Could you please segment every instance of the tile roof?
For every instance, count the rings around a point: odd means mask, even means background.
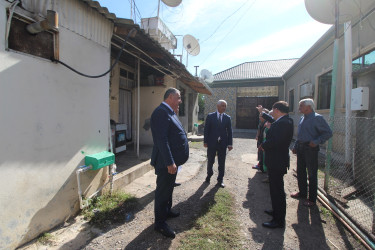
[[[280,60],[259,61],[251,62],[246,62],[223,71],[218,73],[214,75],[214,81],[240,80],[251,79],[274,78],[281,78],[284,73],[299,59],[282,59]]]

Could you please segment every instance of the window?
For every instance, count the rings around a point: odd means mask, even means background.
[[[31,20],[27,20],[15,14],[14,15],[11,24],[8,41],[8,47],[13,50],[22,52],[28,54],[48,59],[54,58],[58,59],[58,48],[55,39],[57,39],[57,32],[51,31],[43,31],[39,33],[35,34],[31,34],[26,31],[26,26],[32,22]]]
[[[371,66],[370,65],[375,63],[375,50],[374,50],[357,58],[352,61],[352,71],[354,72],[359,70],[365,67]]]
[[[294,89],[293,89],[289,91],[289,112],[294,112]]]
[[[318,77],[318,91],[317,100],[318,98],[317,105],[317,109],[329,109],[330,107],[331,88],[332,80],[332,71],[330,71]]]
[[[123,68],[120,68],[120,87],[128,89],[134,88],[135,86],[134,75],[135,74]]]

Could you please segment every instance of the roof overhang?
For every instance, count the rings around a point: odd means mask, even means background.
[[[155,69],[162,75],[168,75],[176,79],[178,79],[195,91],[199,93],[211,95],[212,93],[210,87],[200,81],[195,77],[190,74],[183,64],[174,57],[169,51],[164,48],[141,29],[138,25],[134,24],[132,20],[117,18],[115,21],[114,34],[112,40],[112,47],[118,50],[120,49],[124,40],[133,28],[137,31],[136,35],[133,37],[129,37],[128,42],[124,49],[127,53],[126,55],[121,57],[121,61],[129,60],[129,54],[134,57],[139,58],[142,62]]]
[[[282,86],[284,83],[281,77],[276,77],[272,78],[265,78],[249,79],[245,79],[227,80],[215,81],[209,85],[212,88],[234,87],[254,87],[275,86]]]

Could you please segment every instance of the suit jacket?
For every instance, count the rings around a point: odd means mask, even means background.
[[[161,103],[154,111],[151,116],[151,130],[154,144],[151,159],[151,165],[155,167],[157,174],[159,169],[165,168],[174,163],[178,166],[182,165],[188,160],[189,154],[189,148],[188,143],[187,136],[183,127],[176,114],[165,105]]]
[[[219,136],[221,140],[220,144],[224,147],[226,147],[229,145],[233,145],[232,130],[231,121],[231,117],[224,113],[223,112],[222,121],[220,122],[217,117],[217,112],[209,113],[205,121],[204,134],[204,143],[208,145],[208,147],[216,146]]]
[[[285,115],[278,120],[272,123],[271,126],[266,135],[266,141],[261,145],[265,152],[265,163],[269,170],[269,173],[286,174],[290,162],[289,149],[290,144],[293,136],[293,120],[288,116],[290,115]]]

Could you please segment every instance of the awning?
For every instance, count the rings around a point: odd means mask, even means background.
[[[134,57],[139,58],[144,63],[153,68],[162,74],[169,75],[174,78],[179,80],[195,91],[199,93],[211,95],[212,91],[208,85],[202,82],[197,78],[190,74],[190,73],[183,64],[176,59],[169,51],[164,48],[141,29],[138,25],[134,24],[132,20],[118,18],[114,20],[115,26],[112,41],[112,52],[117,51],[121,49],[121,45],[131,29],[135,28],[137,31],[136,37],[130,37],[127,44],[124,49],[129,54],[133,55],[133,58],[128,56],[122,56],[121,61],[128,62],[129,65],[134,65]]]

